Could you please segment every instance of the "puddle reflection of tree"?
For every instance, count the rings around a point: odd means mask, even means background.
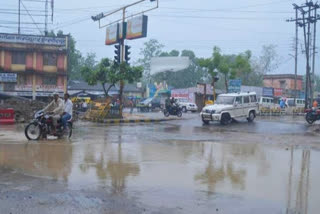
[[[224,157],[221,158],[221,162],[220,166],[217,165],[215,159],[214,161],[213,152],[213,145],[211,144],[207,167],[206,167],[204,172],[199,174],[195,176],[195,180],[199,181],[203,184],[206,184],[208,187],[208,192],[210,193],[214,193],[219,182],[221,182],[225,180],[225,179],[229,179],[233,187],[237,188],[244,189],[244,178],[246,174],[246,172],[244,169],[240,169],[236,170],[233,165],[233,161],[226,161]]]
[[[118,144],[111,144],[105,139],[105,143],[103,144],[103,148],[93,148],[89,144],[85,150],[85,154],[84,163],[79,166],[82,172],[86,172],[90,168],[95,168],[97,177],[100,181],[102,185],[106,185],[106,181],[110,180],[111,182],[112,189],[114,193],[121,193],[125,190],[126,186],[126,179],[130,176],[135,176],[139,175],[140,167],[137,163],[133,163],[128,161],[129,157],[123,155],[122,147],[121,128],[119,128]],[[101,151],[96,159],[95,153]],[[114,145],[117,145],[117,150],[115,151]],[[105,135],[106,138],[109,135]]]
[[[55,144],[47,142],[40,142],[35,144],[28,144],[22,145],[18,144],[14,145],[0,145],[0,167],[6,167],[11,168],[31,175],[40,176],[44,176],[52,178],[57,180],[62,178],[66,182],[71,172],[72,165],[71,161],[72,159],[73,149],[72,145],[62,144]]]
[[[310,171],[310,154],[311,154],[310,150],[304,150],[302,151],[301,162],[301,168],[298,170],[300,171],[297,186],[298,186],[296,194],[295,202],[295,206],[292,202],[294,202],[293,187],[292,181],[294,168],[294,150],[292,146],[291,148],[290,165],[289,171],[288,182],[288,186],[287,205],[286,214],[293,213],[299,213],[308,214],[308,206],[309,206],[308,202],[309,198],[309,183],[310,177],[309,179]]]

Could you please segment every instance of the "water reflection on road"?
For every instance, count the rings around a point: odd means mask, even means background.
[[[50,141],[25,143],[25,141],[12,143],[13,139],[0,142],[0,167],[12,169],[29,175],[53,178],[66,183],[72,189],[108,188],[115,194],[126,194],[139,197],[142,202],[156,206],[176,207],[180,206],[191,212],[196,206],[200,212],[216,206],[222,206],[226,213],[238,213],[236,207],[226,205],[227,202],[239,205],[243,213],[255,208],[260,213],[318,213],[319,207],[318,201],[320,169],[319,165],[320,159],[319,151],[291,146],[266,145],[259,142],[238,144],[239,139],[229,140],[222,142],[205,140],[196,141],[189,137],[193,129],[199,135],[199,128],[187,129],[178,125],[174,125],[175,129],[169,129],[167,125],[119,126],[112,126],[108,128],[98,127],[90,124],[78,127],[75,137],[71,142],[54,140]],[[291,135],[287,135],[286,140],[291,141]],[[164,132],[171,133],[164,136]]]

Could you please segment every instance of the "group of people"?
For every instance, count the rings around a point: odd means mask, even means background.
[[[68,119],[69,121],[72,117],[73,108],[73,104],[71,100],[70,99],[69,100],[70,96],[68,93],[64,94],[64,100],[63,100],[60,98],[58,93],[54,93],[53,96],[53,100],[49,105],[45,107],[43,111],[52,115],[53,123],[53,128],[55,129],[58,124],[58,120],[61,118],[61,122],[63,126],[63,130],[65,130],[67,125]]]
[[[165,102],[165,107],[168,111],[169,110],[177,106],[176,99],[173,97],[170,98],[172,99],[168,98],[166,99]]]

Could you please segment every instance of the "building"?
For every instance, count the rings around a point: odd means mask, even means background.
[[[295,75],[293,74],[275,74],[273,75],[264,75],[264,77],[263,82],[265,87],[269,87],[277,89],[288,90],[295,90]],[[300,91],[302,90],[303,82],[303,76],[299,75],[297,75],[297,85],[296,90]]]
[[[35,99],[47,97],[54,92],[58,92],[62,94],[67,91],[67,64],[68,60],[67,56],[68,50],[68,36],[54,37],[49,37],[34,35],[24,35],[0,33],[0,91],[6,94],[26,97]]]

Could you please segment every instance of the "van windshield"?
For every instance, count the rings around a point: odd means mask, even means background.
[[[235,97],[229,96],[218,96],[218,97],[215,103],[218,104],[232,105],[234,102]]]

